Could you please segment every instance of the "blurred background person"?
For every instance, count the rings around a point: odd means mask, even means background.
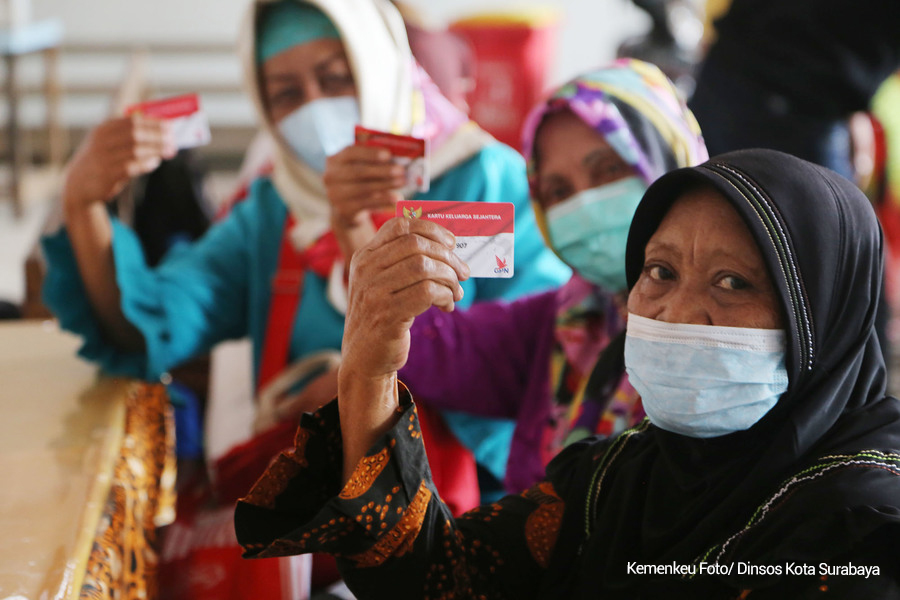
[[[726,13],[715,22],[715,39],[707,52],[698,75],[696,88],[689,103],[706,135],[707,144],[711,154],[747,147],[766,147],[781,150],[832,169],[852,179],[848,119],[855,111],[866,110],[879,85],[900,66],[900,39],[895,35],[900,25],[900,4],[875,0],[851,3],[840,0],[799,0],[791,2],[746,0],[732,0]]]
[[[633,57],[655,64],[673,81],[685,97],[690,97],[695,87],[696,68],[702,57],[703,47],[701,42],[703,38],[706,7],[703,0],[632,0],[633,4],[645,11],[651,20],[651,27],[647,33],[627,38],[618,46],[617,53],[619,57]]]
[[[840,0],[799,0],[785,3],[778,0],[732,0],[723,16],[715,21],[715,37],[703,60],[689,104],[706,135],[706,142],[712,155],[736,149],[760,147],[780,150],[829,168],[850,179],[855,179],[849,118],[856,112],[866,110],[879,87],[900,65],[900,3],[873,0],[851,3]],[[886,326],[890,319],[888,302],[884,299],[879,306],[878,330],[885,358],[892,354]]]

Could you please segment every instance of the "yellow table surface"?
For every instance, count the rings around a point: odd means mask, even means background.
[[[76,596],[97,525],[110,485],[110,479],[123,435],[126,391],[131,383],[124,379],[98,378],[96,367],[76,357],[79,339],[62,332],[51,322],[26,321],[0,325],[0,505],[0,600],[48,600]]]

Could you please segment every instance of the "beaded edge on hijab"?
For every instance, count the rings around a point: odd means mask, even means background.
[[[831,455],[820,458],[817,463],[785,480],[777,491],[766,499],[756,510],[745,526],[720,544],[709,549],[694,560],[693,564],[698,565],[702,562],[716,562],[723,560],[729,547],[741,539],[747,532],[756,527],[775,509],[780,499],[795,491],[797,487],[815,479],[826,476],[833,470],[851,467],[865,467],[882,469],[900,476],[900,454],[888,453],[873,449],[861,451],[853,455]],[[715,557],[710,561],[710,556],[715,553]],[[693,579],[693,574],[687,578]]]
[[[782,218],[777,208],[762,190],[758,183],[744,172],[729,164],[718,162],[709,162],[699,167],[713,173],[723,179],[742,195],[763,225],[778,256],[780,268],[787,284],[791,305],[798,327],[796,335],[800,354],[800,363],[807,370],[812,370],[814,359],[814,337],[810,304],[794,252]]]

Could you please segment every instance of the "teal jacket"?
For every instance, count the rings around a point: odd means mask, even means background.
[[[154,269],[147,266],[137,235],[121,223],[113,220],[113,251],[123,313],[144,334],[145,352],[125,353],[106,342],[90,308],[65,229],[42,240],[49,267],[43,291],[44,301],[66,329],[83,337],[80,356],[98,363],[105,372],[155,380],[172,367],[206,351],[220,341],[250,336],[253,342],[254,374],[258,372],[270,298],[270,282],[275,271],[287,209],[269,178],[259,179],[251,186],[248,198],[234,207],[230,215],[194,243],[177,246]],[[523,158],[509,147],[495,143],[432,182],[430,191],[415,198],[426,200],[502,201],[515,203],[515,277],[508,279],[471,279],[463,283],[465,295],[459,307],[464,309],[476,301],[508,299],[559,286],[571,273],[544,245],[531,210]],[[319,349],[340,349],[344,319],[326,300],[326,280],[307,270],[301,303],[294,323],[289,359],[293,361]],[[464,444],[473,449],[481,463],[487,459],[479,450],[485,439],[496,433],[495,423],[485,428],[465,415],[446,415],[450,426]],[[416,352],[429,352],[425,342],[416,345]],[[502,476],[503,468],[491,469]]]

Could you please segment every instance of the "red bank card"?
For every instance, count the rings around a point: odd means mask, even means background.
[[[191,148],[208,144],[211,138],[209,125],[207,116],[200,106],[199,96],[194,93],[181,96],[149,101],[129,106],[126,110],[126,116],[137,113],[158,119],[170,121],[172,127],[176,145],[178,149]]]
[[[456,255],[469,265],[472,277],[495,278],[508,278],[514,275],[514,233],[515,209],[513,203],[402,200],[397,206],[397,216],[426,219],[440,224],[456,236]]]
[[[355,129],[355,137],[356,143],[364,146],[385,148],[390,151],[394,163],[402,165],[406,168],[406,185],[401,191],[404,195],[413,192],[428,192],[430,185],[430,177],[428,169],[428,144],[426,140],[410,136],[398,135],[370,129],[357,125]]]

